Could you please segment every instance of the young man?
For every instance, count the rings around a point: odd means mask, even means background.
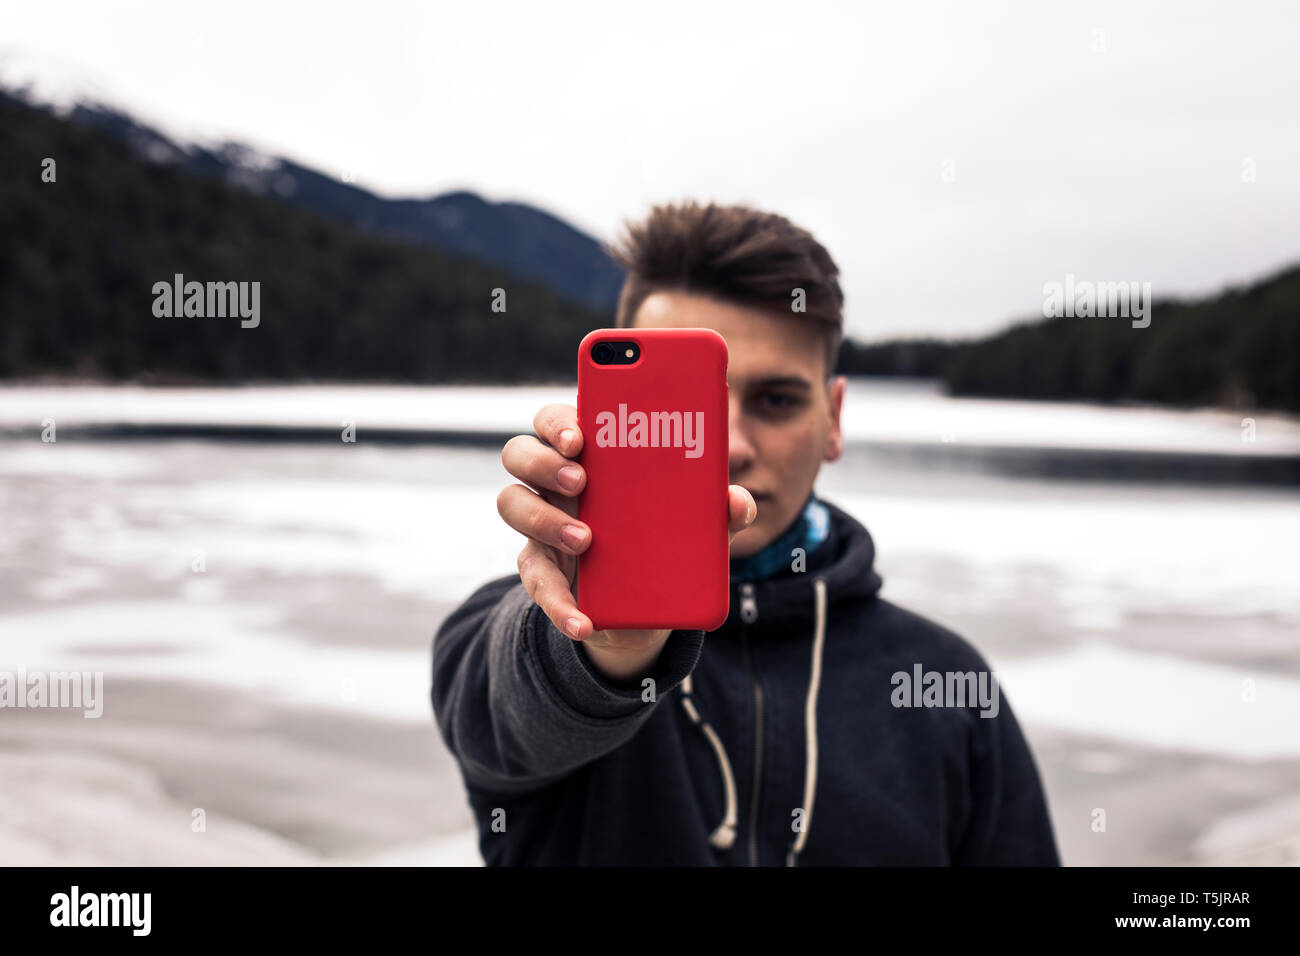
[[[972,689],[993,679],[984,658],[958,635],[880,598],[872,538],[858,521],[812,492],[821,463],[842,455],[840,416],[846,381],[832,372],[842,332],[842,297],[835,264],[820,243],[785,219],[750,209],[689,204],[657,207],[611,254],[628,270],[616,320],[619,327],[709,327],[728,342],[732,610],[722,628],[704,631],[594,631],[571,595],[577,559],[593,535],[575,516],[586,476],[574,460],[584,443],[574,406],[548,405],[536,413],[533,436],[515,436],[503,447],[503,465],[519,481],[500,492],[497,511],[527,539],[514,574],[486,583],[444,621],[434,640],[432,702],[440,732],[461,766],[487,864],[634,865],[1060,865],[1036,765],[1009,705],[982,706]],[[902,679],[936,670],[973,691],[955,706],[903,706]]]

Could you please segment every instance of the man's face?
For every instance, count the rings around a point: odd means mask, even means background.
[[[842,453],[840,415],[846,380],[840,375],[827,385],[823,339],[810,324],[684,292],[655,292],[642,303],[632,323],[637,328],[711,328],[723,336],[728,348],[730,483],[743,485],[754,497],[758,510],[754,524],[737,535],[732,544],[732,556],[748,557],[772,542],[794,520],[812,488],[822,461],[835,461]]]

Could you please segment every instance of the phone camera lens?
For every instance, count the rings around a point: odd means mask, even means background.
[[[593,350],[593,357],[597,363],[608,363],[613,357],[614,351],[612,346],[607,343],[598,343]]]

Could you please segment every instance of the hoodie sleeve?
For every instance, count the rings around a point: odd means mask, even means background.
[[[530,597],[517,574],[487,582],[446,618],[434,637],[431,701],[440,733],[460,766],[468,786],[502,793],[522,793],[549,785],[627,742],[649,718],[660,697],[677,686],[696,666],[704,640],[704,631],[673,631],[648,676],[654,680],[655,701],[643,701],[643,681],[621,686],[607,680],[594,668],[580,644],[559,631]]]
[[[978,866],[1060,866],[1060,861],[1044,792],[1032,754],[1008,700],[1003,696],[998,713],[992,718],[981,717],[973,711],[973,727],[970,742],[971,810],[966,826],[951,856],[955,865]]]

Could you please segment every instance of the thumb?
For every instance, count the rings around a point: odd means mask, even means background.
[[[729,486],[729,543],[734,540],[735,536],[754,522],[757,516],[757,505],[750,492],[741,485],[734,484]]]

